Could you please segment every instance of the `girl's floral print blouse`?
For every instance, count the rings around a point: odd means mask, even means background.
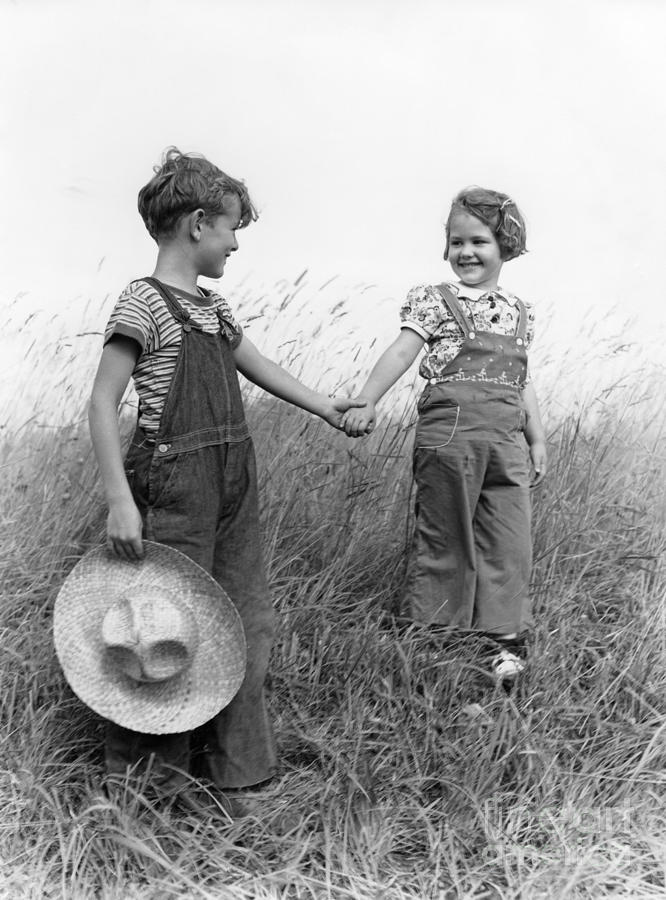
[[[445,367],[458,354],[463,342],[462,330],[453,317],[436,287],[429,285],[419,285],[410,290],[400,310],[401,327],[410,327],[426,340],[426,350],[419,368],[419,373],[424,379],[439,378]],[[515,296],[501,289],[483,293],[477,290],[478,298],[472,299],[464,295],[464,286],[447,282],[447,287],[457,296],[463,311],[476,331],[510,335],[514,334],[518,323],[518,309]],[[534,315],[532,307],[523,301],[527,316],[526,337],[525,344],[528,349],[534,337]]]

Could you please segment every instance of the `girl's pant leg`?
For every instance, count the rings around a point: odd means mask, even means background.
[[[531,510],[528,468],[523,438],[518,436],[508,436],[506,440],[492,444],[490,450],[488,466],[474,521],[478,578],[476,595],[474,628],[496,634],[520,633],[530,627],[532,622],[529,588],[532,557],[531,532]]]
[[[470,628],[473,620],[477,578],[473,518],[481,486],[485,461],[478,448],[466,441],[457,438],[454,445],[440,449],[416,449],[414,457],[414,475],[416,483],[416,517],[404,612],[414,620],[422,623]]]

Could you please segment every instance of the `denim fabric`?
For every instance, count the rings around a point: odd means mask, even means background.
[[[261,554],[255,458],[251,439],[239,437],[246,428],[233,358],[226,334],[208,335],[185,322],[180,353],[156,441],[150,441],[137,429],[125,462],[130,487],[144,522],[144,538],[176,548],[198,563],[222,585],[238,610],[244,625],[248,655],[246,676],[237,695],[221,713],[194,732],[175,735],[142,735],[109,723],[106,740],[106,763],[108,772],[124,773],[127,768],[152,760],[152,778],[175,790],[182,778],[175,769],[210,777],[222,788],[250,786],[273,776],[277,765],[274,738],[266,707],[264,688],[276,621]],[[213,438],[223,433],[236,439],[222,442]],[[177,301],[169,295],[170,307]]]
[[[182,327],[182,341],[170,388],[162,415],[156,443],[160,457],[198,449],[203,446],[244,440],[249,437],[235,363],[230,343],[229,324],[218,312],[221,332],[218,336],[204,333],[191,318],[189,313],[180,305],[171,291],[155,279],[147,278],[148,282],[160,292],[169,310]]]
[[[529,585],[532,553],[528,455],[524,437],[525,414],[519,388],[501,381],[510,373],[526,374],[523,315],[515,337],[474,332],[454,304],[449,304],[465,335],[462,349],[444,372],[447,380],[427,385],[420,399],[414,449],[414,476],[416,483],[416,517],[404,611],[410,618],[423,623],[476,629],[500,635],[523,631],[532,624]]]

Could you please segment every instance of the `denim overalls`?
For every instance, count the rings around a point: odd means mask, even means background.
[[[404,611],[415,621],[502,634],[521,632],[532,623],[528,591],[531,566],[529,471],[523,431],[526,417],[520,394],[528,371],[525,345],[526,311],[518,300],[518,324],[514,336],[474,331],[454,294],[442,284],[438,289],[465,337],[459,352],[437,379],[431,379],[419,400],[413,464],[416,484],[416,520]]]
[[[230,341],[230,327],[220,314],[220,333],[203,333],[165,285],[151,278],[145,278],[163,297],[171,314],[182,325],[182,341],[156,439],[148,439],[138,425],[130,446],[125,465],[130,486],[144,523],[143,537],[178,549],[199,564],[221,584],[240,613],[247,641],[247,672],[241,688],[229,706],[195,732],[166,735],[145,735],[108,723],[105,760],[109,772],[124,773],[127,767],[155,755],[153,776],[175,790],[184,779],[170,766],[210,778],[221,788],[255,785],[276,773],[276,756],[272,728],[266,709],[264,689],[275,622],[260,546],[256,470],[253,446],[245,420],[239,384]]]

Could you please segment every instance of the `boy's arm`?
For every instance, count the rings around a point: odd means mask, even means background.
[[[376,420],[375,405],[379,400],[407,370],[412,364],[425,343],[425,339],[411,328],[402,328],[398,337],[380,356],[372,370],[363,388],[356,398],[358,400],[365,400],[367,405],[362,409],[349,411],[344,418],[344,427],[348,435],[356,437],[372,431]]]
[[[547,454],[544,430],[542,424],[535,390],[533,385],[530,381],[524,388],[522,394],[525,411],[527,416],[526,423],[523,430],[530,449],[530,455],[535,473],[532,485],[536,486],[541,483],[547,472]]]
[[[111,549],[119,556],[126,559],[137,559],[143,557],[142,528],[141,516],[134,502],[124,470],[118,416],[118,407],[126,389],[140,351],[140,346],[135,340],[122,336],[116,336],[104,347],[93,387],[88,415],[91,436],[109,510],[107,522],[107,540]]]
[[[354,407],[363,406],[364,402],[342,397],[332,399],[307,387],[276,363],[264,356],[248,338],[244,336],[234,351],[235,362],[238,369],[247,379],[277,397],[319,416],[336,428],[341,428],[344,411]]]

